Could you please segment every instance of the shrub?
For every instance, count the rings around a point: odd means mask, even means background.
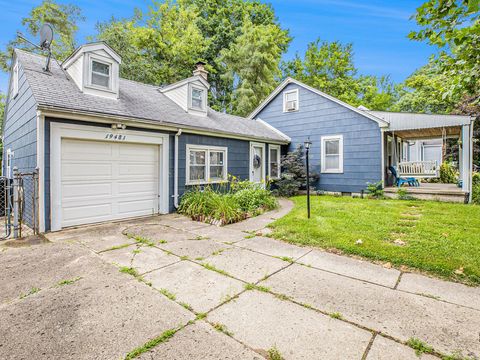
[[[292,152],[290,152],[282,158],[281,164],[282,170],[281,179],[273,181],[274,191],[279,195],[288,197],[297,195],[301,189],[306,189],[306,180],[307,178],[306,173],[305,154],[302,145],[298,145],[296,149]],[[310,184],[313,185],[318,181],[319,175],[314,172],[310,171]]]
[[[384,197],[384,193],[383,186],[381,181],[374,183],[367,183],[367,194],[368,194],[370,198],[375,198],[377,199],[382,198]]]
[[[189,216],[194,220],[210,222],[218,222],[222,225],[228,224],[240,221],[250,216],[255,216],[267,210],[271,210],[277,207],[277,201],[271,192],[258,184],[247,181],[240,181],[233,176],[229,176],[229,181],[220,184],[214,188],[210,185],[203,188],[199,186],[193,188],[182,196],[181,202],[178,209],[179,213]]]
[[[404,188],[399,187],[397,191],[397,196],[399,200],[415,200],[415,196],[414,198],[413,196],[408,194],[408,191]]]
[[[448,162],[443,162],[440,167],[440,181],[443,183],[456,183],[458,177],[456,169],[453,167],[452,163]]]
[[[476,204],[480,205],[480,173],[474,173],[472,177],[472,201],[475,205]]]

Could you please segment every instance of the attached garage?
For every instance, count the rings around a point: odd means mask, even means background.
[[[101,128],[57,123],[53,123],[51,129],[51,159],[52,231],[71,226],[168,212],[168,158],[165,160],[165,150],[168,157],[168,134],[146,133],[127,130],[113,130],[109,128]]]

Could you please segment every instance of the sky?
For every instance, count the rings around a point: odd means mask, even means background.
[[[389,75],[394,82],[401,82],[416,69],[427,62],[434,49],[426,44],[409,40],[407,36],[410,31],[416,29],[416,23],[410,19],[416,8],[422,4],[422,0],[403,0],[399,1],[383,0],[296,0],[292,1],[280,0],[270,0],[270,1],[283,28],[288,28],[293,39],[285,59],[291,59],[296,53],[303,54],[308,44],[318,38],[329,41],[340,41],[344,43],[354,43],[354,62],[361,75]],[[78,44],[84,43],[87,36],[95,34],[95,25],[99,22],[104,22],[113,16],[117,18],[131,17],[134,8],[147,9],[150,0],[131,1],[125,0],[72,0],[68,1],[56,0],[61,3],[74,3],[82,9],[87,21],[80,23],[77,39]],[[24,0],[0,0],[0,44],[3,49],[15,35],[17,30],[22,31],[21,19],[27,16],[31,9],[41,3],[41,1]],[[8,74],[0,72],[0,91],[5,93],[7,89]]]

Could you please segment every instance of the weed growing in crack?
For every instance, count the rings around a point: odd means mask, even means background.
[[[196,319],[199,320],[203,319],[207,317],[207,313],[199,313],[196,315]]]
[[[146,238],[139,236],[134,237],[134,238],[137,243],[140,243],[146,245],[150,247],[152,247],[156,244],[150,240]]]
[[[252,284],[250,283],[248,283],[244,285],[245,290],[256,290],[264,292],[270,292],[270,288],[264,286]]]
[[[268,357],[267,359],[270,360],[284,360],[284,359],[279,351],[276,347],[277,346],[274,346],[267,351]]]
[[[219,255],[225,251],[225,249],[219,249],[219,250],[212,252],[212,254],[210,255],[214,256]]]
[[[329,314],[330,317],[334,319],[343,319],[343,317],[341,313],[337,312],[332,312],[334,313]]]
[[[285,301],[291,300],[290,299],[287,295],[281,294],[275,294],[274,296],[279,299]]]
[[[199,257],[195,258],[196,261],[200,261],[204,260],[204,257]]]
[[[183,255],[185,256],[180,256],[180,260],[188,260],[189,258],[190,257]]]
[[[294,261],[294,259],[290,257],[282,256],[284,257],[277,257],[280,259],[286,262],[293,263]]]
[[[423,354],[430,354],[434,352],[434,349],[430,346],[421,340],[416,338],[410,338],[407,342],[406,344],[415,350],[417,356],[419,356]]]
[[[180,305],[186,309],[190,311],[193,311],[193,309],[189,304],[184,302],[180,302]]]
[[[131,252],[134,254],[138,254],[142,251],[140,249],[136,249]]]
[[[229,331],[228,330],[224,324],[218,323],[214,323],[212,326],[218,331],[223,333],[231,337],[233,336],[233,333]]]
[[[250,239],[255,237],[257,235],[253,234],[249,234],[249,235],[244,236],[244,239]]]
[[[177,300],[176,299],[176,295],[170,292],[166,289],[163,288],[159,290],[160,292],[161,293],[168,298],[173,301]]]
[[[123,244],[121,245],[114,246],[112,247],[101,251],[98,253],[101,253],[109,251],[117,250],[125,248],[131,246],[131,244]]]
[[[161,239],[163,240],[159,240],[158,243],[159,244],[166,244],[167,242],[168,241]]]
[[[29,292],[25,294],[21,294],[20,297],[20,299],[26,298],[26,297],[34,294],[40,291],[41,289],[36,287],[32,287],[29,291]]]
[[[135,358],[151,349],[159,344],[164,342],[171,338],[180,328],[176,328],[178,329],[170,329],[165,331],[159,336],[149,341],[143,345],[133,350],[126,355],[125,360],[130,360]]]
[[[121,267],[119,271],[122,273],[128,274],[137,278],[139,277],[137,270],[132,267],[128,267],[125,266]]]
[[[213,271],[214,271],[223,275],[228,276],[229,276],[229,274],[223,270],[219,269],[218,269],[214,266],[208,263],[203,263],[202,266],[207,269]]]
[[[71,285],[72,284],[83,278],[81,277],[75,277],[77,278],[63,280],[57,283],[57,286]]]

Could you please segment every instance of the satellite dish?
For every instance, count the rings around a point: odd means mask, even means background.
[[[39,32],[40,36],[40,47],[45,50],[49,50],[52,42],[54,33],[53,31],[53,27],[49,24],[45,23],[47,24],[43,24]]]

